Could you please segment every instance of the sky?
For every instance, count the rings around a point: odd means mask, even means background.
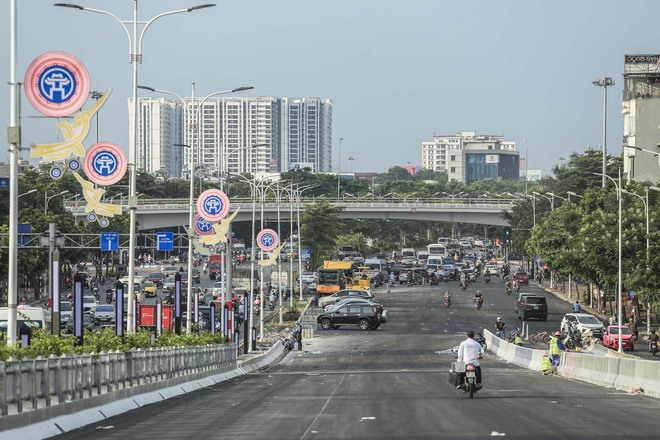
[[[545,175],[563,157],[602,144],[603,118],[603,89],[591,83],[602,76],[612,77],[617,84],[608,89],[608,151],[620,155],[623,123],[621,108],[624,54],[660,53],[657,19],[660,2],[649,0],[556,0],[550,3],[531,0],[279,0],[219,0],[216,7],[160,18],[145,31],[138,83],[190,97],[191,83],[196,82],[197,97],[247,84],[255,88],[238,96],[315,97],[333,100],[333,163],[342,137],[341,168],[348,171],[351,156],[353,172],[385,172],[391,165],[421,164],[421,142],[432,139],[433,134],[455,134],[462,131],[501,135],[516,142],[523,158],[527,139],[530,169],[541,169]],[[128,99],[132,94],[132,67],[129,61],[129,41],[122,27],[108,16],[73,9],[53,7],[54,0],[18,0],[18,78],[21,83],[31,60],[48,51],[65,51],[81,59],[89,72],[93,90],[114,89],[99,115],[99,139],[128,148]],[[0,118],[4,127],[9,126],[10,37],[9,0],[0,4],[0,80]],[[56,141],[55,120],[41,118],[23,96],[21,114],[23,146]],[[138,19],[146,21],[163,12],[217,0],[140,0]],[[67,0],[84,6],[109,11],[126,21],[133,21],[133,0]],[[0,162],[9,160],[5,147],[0,152]],[[88,148],[94,141],[91,134],[85,144]]]

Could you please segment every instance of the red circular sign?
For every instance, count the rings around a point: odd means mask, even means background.
[[[197,199],[196,206],[199,213],[205,220],[212,222],[220,221],[226,217],[230,208],[230,202],[228,197],[224,192],[217,189],[210,189],[203,192]]]
[[[276,231],[269,229],[264,229],[259,232],[256,238],[257,244],[262,251],[271,251],[275,249],[279,244],[279,237]]]
[[[213,223],[205,219],[199,214],[197,213],[194,218],[194,228],[195,232],[198,236],[209,235],[214,233],[213,227]]]
[[[88,98],[90,90],[90,79],[87,70],[82,62],[72,55],[62,52],[48,52],[36,58],[27,69],[24,80],[25,93],[28,100],[35,109],[48,116],[59,117],[70,115],[81,109]]]
[[[115,184],[125,175],[127,168],[127,160],[124,151],[118,146],[112,143],[106,142],[101,142],[93,145],[85,152],[84,169],[86,174],[91,181],[97,184],[105,186]]]

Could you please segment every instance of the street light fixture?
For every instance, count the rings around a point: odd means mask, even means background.
[[[554,198],[556,197],[562,200],[567,201],[567,198],[565,198],[561,196],[559,196],[551,192],[546,192],[546,194],[551,196],[552,197],[551,206],[551,211],[554,210]]]
[[[17,197],[19,198],[23,196],[31,194],[38,191],[36,190],[38,189],[32,189],[22,194],[19,194]]]
[[[142,42],[146,31],[153,22],[162,17],[176,14],[190,12],[215,6],[215,4],[204,4],[182,9],[173,10],[161,13],[147,21],[138,21],[138,0],[133,0],[133,21],[123,21],[114,14],[110,12],[98,9],[84,7],[76,4],[60,3],[54,4],[57,6],[77,9],[109,16],[119,23],[126,33],[129,45],[129,62],[133,64],[132,98],[133,116],[133,143],[129,156],[134,165],[130,168],[128,206],[130,215],[129,226],[129,238],[128,297],[127,330],[129,334],[134,332],[134,313],[135,291],[134,286],[136,235],[136,221],[137,199],[136,194],[137,178],[137,161],[138,127],[139,123],[137,91],[138,79],[138,66],[142,61]],[[132,35],[129,30],[125,23],[132,23]],[[144,25],[138,37],[138,24]]]
[[[583,196],[579,195],[576,193],[571,191],[567,191],[568,198],[568,202],[571,203],[571,196],[577,197],[580,198],[584,198]]]
[[[67,190],[65,190],[49,197],[47,196],[48,192],[46,190],[44,198],[45,201],[44,204],[44,214],[47,214],[47,209],[49,201],[54,198],[58,196],[66,194],[70,191]]]
[[[592,84],[599,87],[603,87],[604,92],[603,117],[603,137],[602,154],[603,152],[602,161],[602,187],[605,187],[605,176],[607,172],[606,166],[607,144],[607,87],[615,85],[615,83],[613,79],[609,77],[603,77],[598,80],[592,82]]]
[[[337,177],[337,201],[339,204],[340,196],[340,186],[341,166],[341,145],[342,147],[343,138],[340,138],[339,145],[338,156]]]
[[[532,191],[532,194],[542,197],[549,201],[551,204],[551,212],[554,208],[554,202],[552,198],[548,197],[545,195],[535,191]]]

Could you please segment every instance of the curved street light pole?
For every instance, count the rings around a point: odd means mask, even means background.
[[[602,87],[604,91],[603,100],[603,125],[602,166],[602,171],[601,176],[605,176],[607,172],[606,164],[607,148],[607,87],[615,85],[615,83],[613,79],[609,77],[603,77],[598,80],[592,81],[592,85]],[[602,177],[602,187],[605,187],[605,177]]]
[[[194,11],[215,6],[215,4],[204,4],[182,9],[173,10],[161,13],[146,22],[138,22],[138,0],[133,0],[133,20],[124,22],[113,13],[103,10],[65,3],[58,3],[53,6],[78,9],[82,11],[94,12],[111,17],[120,24],[126,33],[129,45],[129,61],[133,66],[132,98],[133,116],[133,142],[129,156],[134,165],[130,168],[128,206],[130,215],[129,226],[129,266],[128,295],[127,330],[129,334],[134,332],[135,316],[136,311],[134,310],[135,298],[134,278],[135,272],[136,224],[137,197],[136,180],[138,161],[137,155],[138,131],[139,120],[137,96],[138,82],[138,66],[142,61],[142,43],[146,31],[154,21],[165,16]],[[132,35],[129,30],[125,23],[132,23]],[[138,38],[138,24],[144,24],[141,31]]]

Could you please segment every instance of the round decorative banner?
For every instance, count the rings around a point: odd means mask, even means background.
[[[277,232],[271,229],[265,229],[260,231],[256,238],[257,244],[262,251],[271,251],[278,247],[279,242],[279,238]]]
[[[194,221],[194,229],[196,234],[200,236],[205,235],[210,235],[214,233],[213,227],[213,223],[206,220],[199,214],[195,214]]]
[[[196,205],[199,214],[206,220],[210,222],[216,222],[221,220],[227,216],[230,208],[230,204],[228,196],[224,192],[217,189],[210,189],[205,191],[198,197]]]
[[[112,143],[106,142],[101,142],[93,145],[87,150],[84,160],[84,169],[86,174],[91,181],[100,185],[111,185],[119,181],[125,175],[127,168],[127,160],[124,151],[118,146]]]
[[[88,72],[83,63],[74,56],[63,52],[48,52],[36,58],[27,69],[24,79],[25,94],[31,105],[38,111],[47,116],[59,117],[71,115],[80,109],[88,99],[91,86]]]

